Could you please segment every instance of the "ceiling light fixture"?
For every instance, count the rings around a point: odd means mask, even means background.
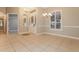
[[[43,16],[52,16],[52,13],[42,13]]]

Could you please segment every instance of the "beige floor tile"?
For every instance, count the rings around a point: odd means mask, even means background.
[[[72,39],[61,37],[50,35],[45,34],[41,35],[25,35],[11,34],[8,35],[4,34],[0,34],[0,52],[11,52],[11,51],[15,52],[13,51],[18,52],[74,52],[79,51],[79,40]]]

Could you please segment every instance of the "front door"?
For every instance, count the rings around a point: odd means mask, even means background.
[[[8,32],[11,33],[17,33],[18,31],[18,15],[16,14],[8,14]]]

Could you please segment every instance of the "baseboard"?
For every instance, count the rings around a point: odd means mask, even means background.
[[[46,34],[46,32],[41,32],[43,33],[36,33],[36,35],[39,35]]]
[[[79,37],[75,37],[66,35],[56,34],[44,32],[42,33],[38,33],[38,35],[44,34],[48,34],[57,36],[64,37],[68,38],[75,39],[79,40]]]
[[[64,37],[68,38],[75,39],[79,40],[79,37],[75,37],[66,35],[57,34],[49,33],[43,33],[45,34],[56,35],[57,36]]]
[[[36,33],[36,35],[48,34],[57,36],[64,37],[68,38],[75,39],[79,40],[79,37],[68,36],[68,35],[57,34],[53,33],[55,34],[52,33],[44,32],[40,33]],[[22,34],[24,33],[19,33]]]

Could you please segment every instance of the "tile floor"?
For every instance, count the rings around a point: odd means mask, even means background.
[[[78,52],[79,50],[79,40],[72,39],[61,37],[44,34],[42,35],[23,35],[11,34],[7,35],[3,34],[0,34],[0,52]]]

